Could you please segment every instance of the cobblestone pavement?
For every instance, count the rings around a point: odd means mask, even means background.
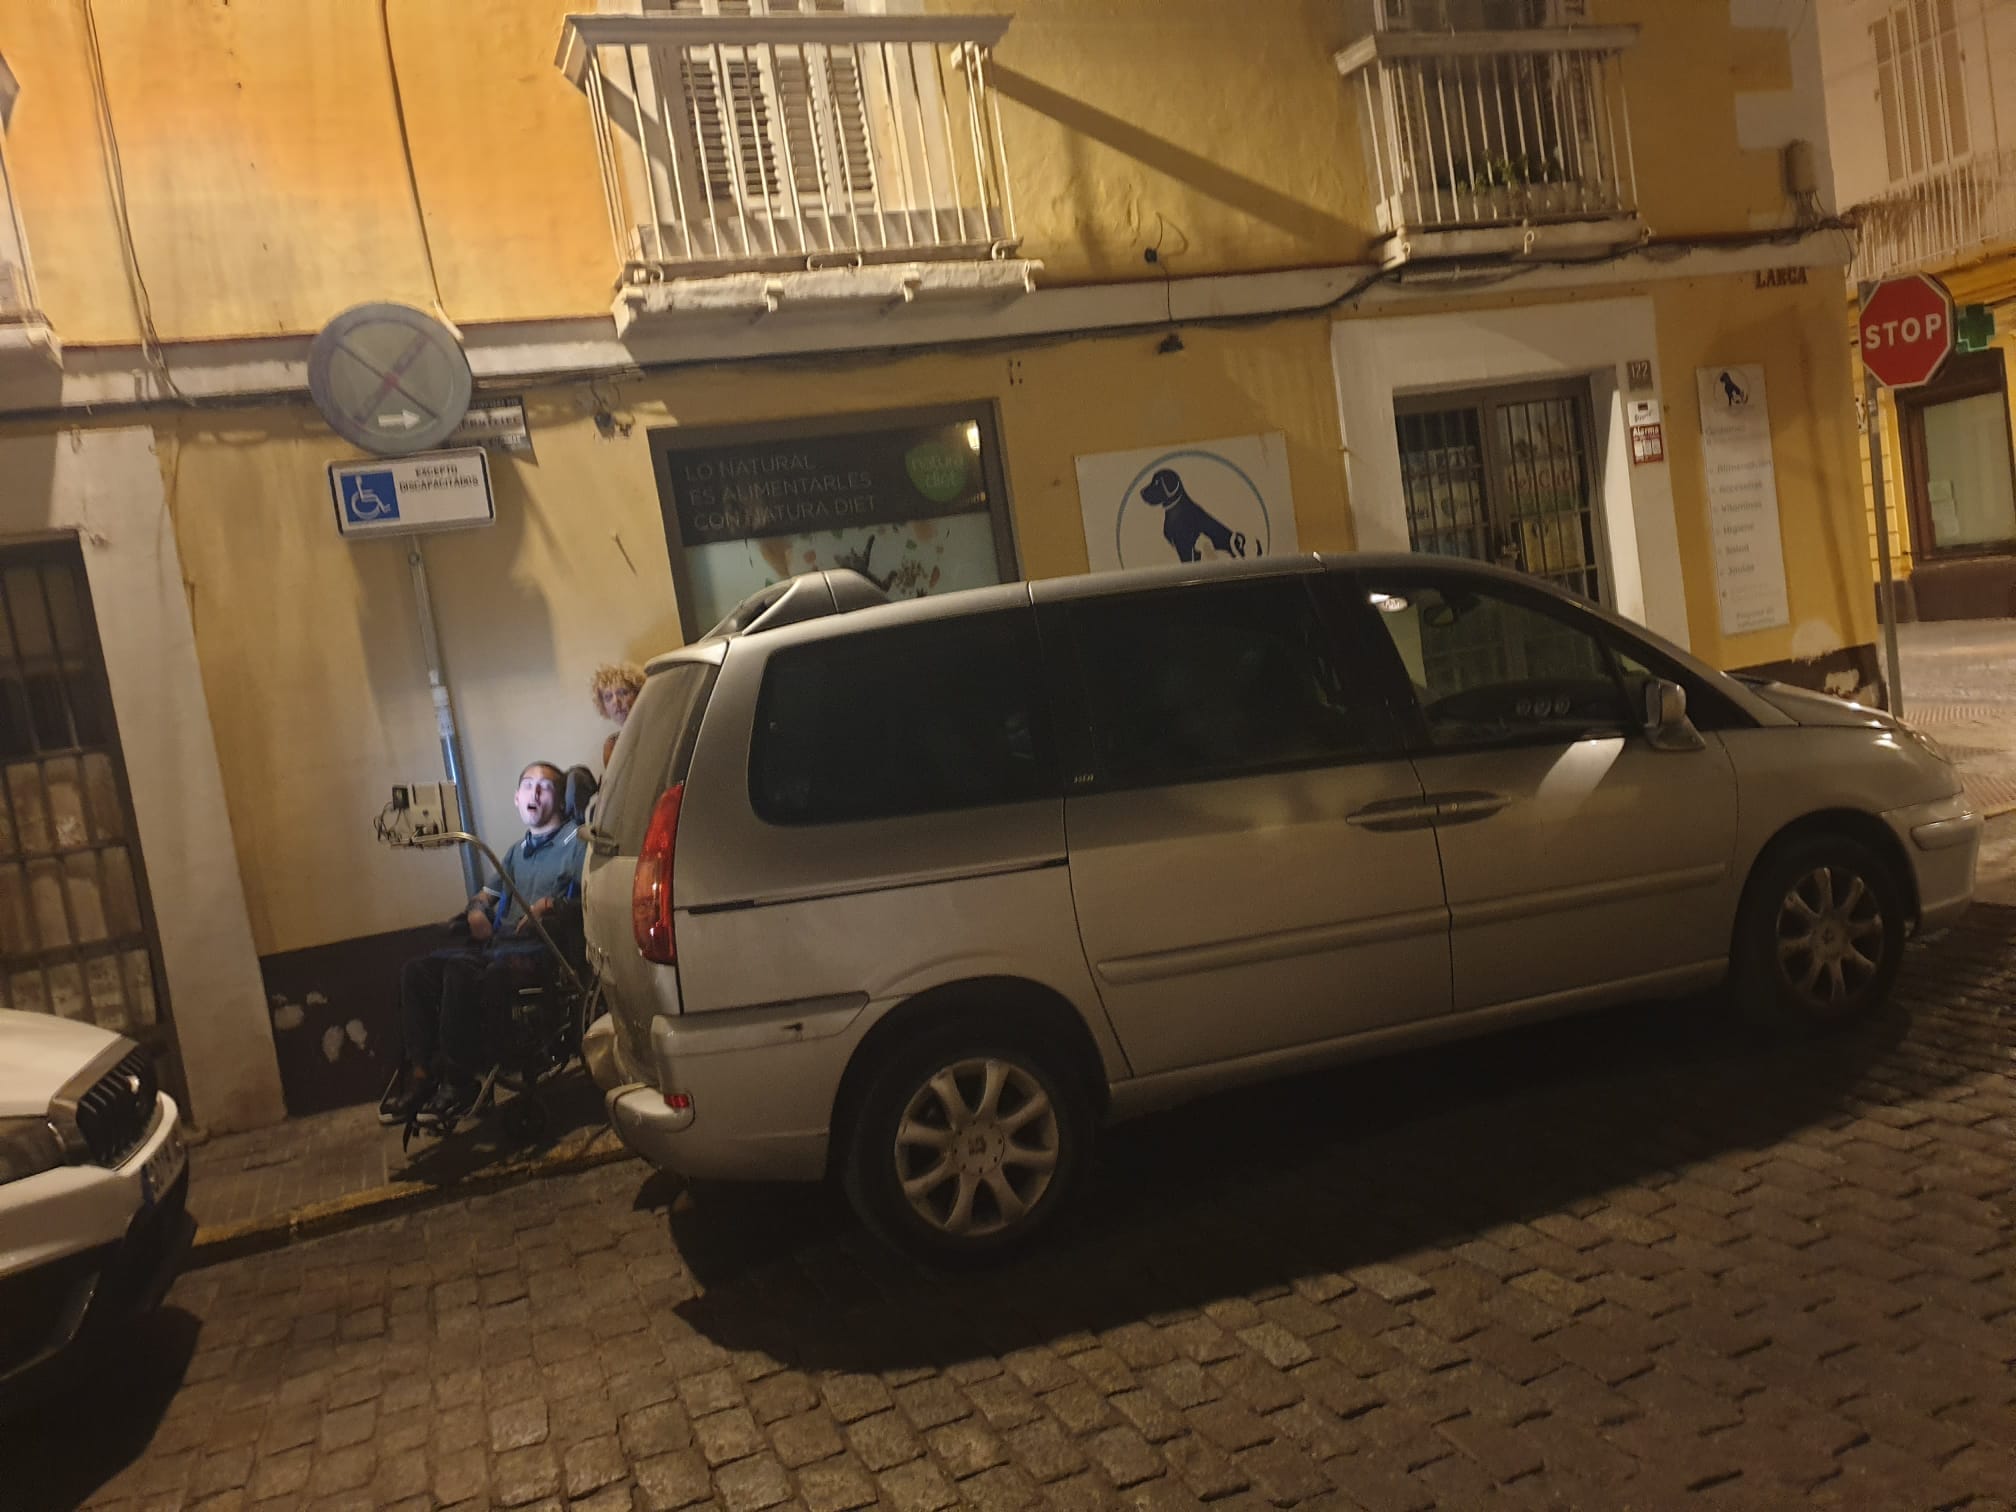
[[[2016,1085],[2010,1074],[2016,912],[1982,909],[1960,930],[1912,953],[1893,1015],[1826,1044],[1761,1047],[1726,1027],[1712,1001],[1604,1015],[1226,1097],[1113,1131],[1072,1221],[1034,1256],[993,1273],[930,1277],[872,1247],[827,1197],[788,1189],[682,1191],[631,1163],[506,1191],[185,1276],[165,1313],[80,1396],[0,1429],[0,1504],[8,1508],[348,1507],[813,1508],[1316,1506],[1354,1509],[2016,1507]]]

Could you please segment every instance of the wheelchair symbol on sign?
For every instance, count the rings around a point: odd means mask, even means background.
[[[396,519],[399,514],[396,489],[389,472],[352,475],[345,480],[345,514],[352,523]]]

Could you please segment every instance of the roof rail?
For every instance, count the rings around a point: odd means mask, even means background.
[[[744,599],[700,639],[745,635],[889,602],[887,595],[864,575],[849,569],[831,569],[800,574],[772,584]]]

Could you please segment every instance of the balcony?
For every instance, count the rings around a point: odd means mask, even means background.
[[[1385,266],[1445,258],[1564,251],[1591,252],[1644,240],[1620,61],[1636,38],[1636,27],[1575,27],[1505,31],[1378,31],[1335,56],[1336,66],[1357,94]]]
[[[60,347],[37,299],[25,232],[21,223],[6,147],[6,132],[19,87],[4,59],[0,57],[0,370],[24,360],[39,364],[60,362]]]
[[[1003,300],[1029,290],[1037,264],[1020,259],[997,97],[988,80],[990,49],[1007,30],[1007,16],[795,15],[577,15],[566,19],[557,65],[588,97],[617,267],[617,327],[716,316],[761,317],[787,310],[900,308],[947,300]]]
[[[1856,207],[1852,213],[1857,225],[1857,250],[1850,274],[1855,281],[1871,280],[1906,271],[1936,269],[1963,261],[1994,244],[2016,240],[2016,152],[1980,152],[1918,175],[1880,197]]]

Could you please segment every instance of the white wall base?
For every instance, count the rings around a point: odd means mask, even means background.
[[[195,1120],[213,1133],[259,1127],[286,1116],[272,1038],[174,534],[150,428],[49,433],[0,439],[0,538],[74,532],[81,541],[160,941],[169,1004]]]

